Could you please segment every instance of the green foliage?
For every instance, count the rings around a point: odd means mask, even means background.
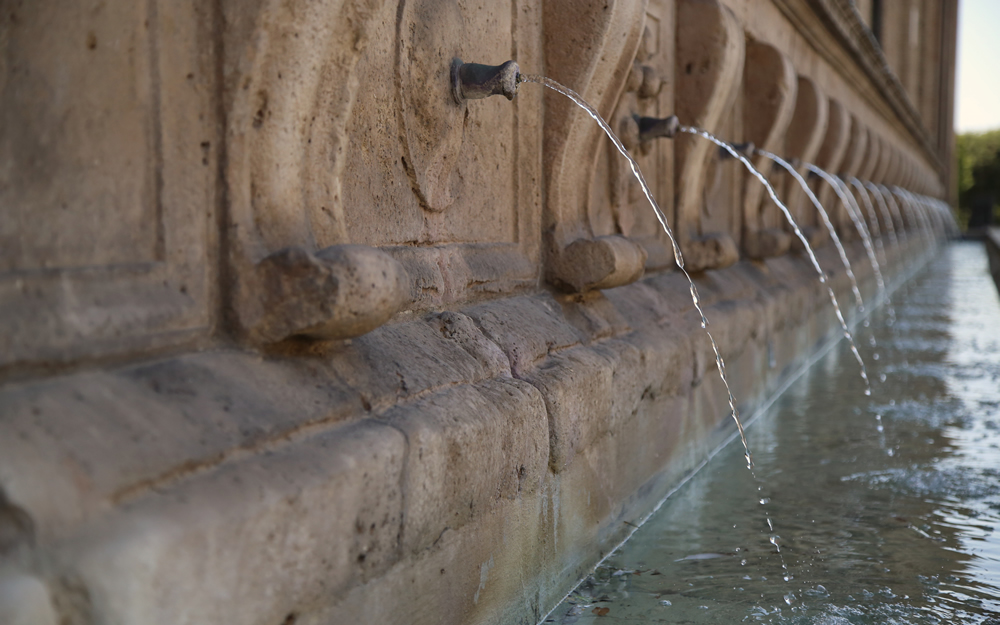
[[[956,150],[959,198],[959,221],[963,227],[968,223],[973,203],[992,196],[993,206],[993,225],[1000,225],[1000,129],[985,132],[959,134],[956,138]]]

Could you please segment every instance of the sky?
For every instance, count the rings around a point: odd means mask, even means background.
[[[956,92],[956,132],[975,132],[1000,128],[1000,40],[997,36],[1000,31],[1000,0],[959,0],[958,69]]]

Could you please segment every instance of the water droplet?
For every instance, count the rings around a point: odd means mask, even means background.
[[[879,376],[880,382],[884,382],[883,383],[886,381],[887,377],[885,373],[881,373]]]
[[[871,389],[869,388],[865,388],[864,392],[865,396],[871,396]]]
[[[793,605],[793,603],[795,600],[795,595],[790,592],[784,596],[784,600],[789,606]]]
[[[660,601],[660,605],[663,606],[671,606],[672,604],[672,602],[668,600],[664,599]]]
[[[762,498],[758,501],[761,505],[765,505],[770,502],[770,499],[768,498]]]
[[[891,457],[895,456],[894,455],[894,450],[891,448],[890,447],[887,451],[887,455]]]
[[[870,323],[868,319],[865,319],[863,324],[865,328],[866,328],[870,327]]]
[[[880,356],[878,352],[874,352],[873,355],[873,360],[878,361],[880,358]]]

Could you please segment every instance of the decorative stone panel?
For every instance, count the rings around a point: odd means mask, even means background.
[[[493,64],[514,58],[528,71],[540,71],[540,11],[537,3],[506,2],[496,3],[364,0],[274,2],[247,7],[243,2],[226,2],[225,104],[228,118],[229,259],[233,268],[232,303],[239,331],[254,342],[270,342],[298,334],[341,339],[384,322],[375,312],[437,307],[483,295],[498,295],[537,286],[539,270],[541,92],[527,89],[511,103],[499,98],[457,104],[451,96],[450,68],[454,58]],[[369,276],[363,287],[385,294],[366,302],[337,290],[341,280],[325,277],[358,273]],[[280,311],[273,306],[273,285],[304,280],[318,286],[310,290],[289,289],[287,296],[297,298]],[[370,320],[351,331],[336,320],[343,306]],[[303,260],[290,269],[261,263],[273,255],[288,255],[287,247]],[[353,245],[369,246],[373,251],[364,255],[324,250]],[[296,315],[302,309],[317,311],[315,315]]]
[[[215,192],[216,166],[220,145],[213,117],[214,48],[209,44],[211,9],[190,1],[63,3],[40,0],[8,6],[0,23],[3,60],[0,64],[0,345],[0,376],[80,361],[172,346],[206,336],[212,324]]]

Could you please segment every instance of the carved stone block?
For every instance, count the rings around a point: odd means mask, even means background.
[[[550,279],[555,285],[572,292],[583,292],[588,290],[610,288],[631,283],[642,276],[646,259],[646,251],[639,245],[621,236],[605,236],[592,239],[579,239],[566,247],[553,263]]]
[[[343,339],[359,336],[383,324],[410,300],[410,279],[402,265],[385,253],[367,246],[346,245],[330,247],[313,254],[296,247],[286,248],[270,255],[257,265],[254,283],[257,288],[246,295],[249,299],[239,310],[252,313],[241,320],[250,338],[256,342],[272,342],[295,336],[323,339]]]

